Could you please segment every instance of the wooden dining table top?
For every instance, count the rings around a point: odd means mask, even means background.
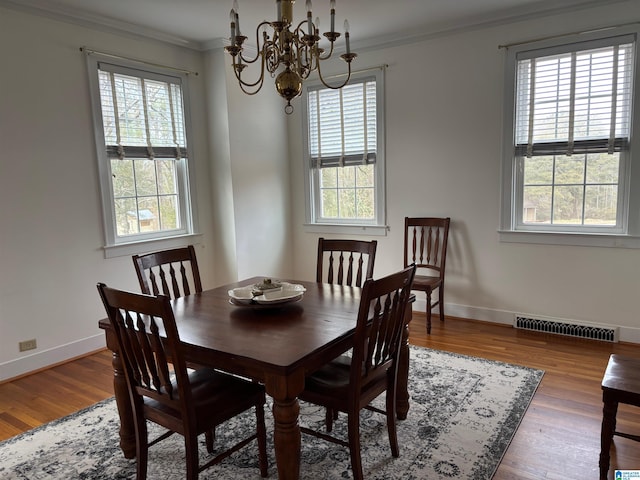
[[[283,375],[304,365],[305,370],[314,369],[349,348],[355,327],[360,298],[361,288],[293,280],[289,282],[303,285],[306,290],[299,301],[275,305],[254,305],[242,306],[231,304],[228,289],[259,283],[264,277],[254,277],[239,282],[174,300],[172,304],[181,340],[185,344],[189,361],[217,364],[221,359],[226,364],[232,359],[238,368],[244,365],[251,366],[251,376],[256,377],[259,371]],[[309,355],[319,356],[317,352],[327,350],[328,358],[320,354],[317,362],[308,363]]]
[[[296,368],[309,352],[326,347],[341,337],[348,336],[354,332],[361,293],[361,288],[295,280],[281,280],[304,286],[306,290],[299,301],[272,305],[238,305],[231,303],[228,291],[233,288],[253,285],[266,277],[253,277],[248,279],[172,300],[171,302],[179,332],[181,342],[185,344],[189,360],[193,356],[199,357],[198,349],[205,350],[211,361],[206,363],[216,363],[210,356],[213,350],[224,356],[234,356],[237,360],[248,359],[272,369]],[[100,328],[111,328],[107,318],[99,321]]]

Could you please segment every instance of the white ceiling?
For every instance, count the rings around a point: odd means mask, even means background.
[[[367,47],[481,25],[510,21],[529,16],[551,15],[568,9],[611,4],[623,0],[336,0],[336,29],[342,31],[343,19],[349,19],[353,49]],[[128,31],[202,50],[217,39],[229,36],[229,13],[233,0],[0,0],[0,5],[44,14],[94,27]],[[255,36],[255,27],[261,20],[273,20],[275,16],[275,0],[239,0],[240,21],[244,35]],[[328,30],[329,16],[329,0],[313,0],[313,17],[320,17],[321,31]],[[294,10],[295,19],[302,20],[306,17],[305,0],[298,0]]]

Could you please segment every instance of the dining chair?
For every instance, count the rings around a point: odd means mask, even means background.
[[[142,255],[133,255],[133,260],[142,293],[155,295],[162,294],[174,298],[180,297],[194,293],[203,292],[194,246],[190,246],[154,252]]]
[[[217,463],[256,439],[258,444],[258,462],[261,475],[267,477],[266,434],[264,415],[265,394],[263,386],[208,368],[188,371],[182,351],[180,339],[169,297],[164,295],[154,296],[115,290],[100,282],[97,287],[116,337],[119,351],[122,361],[134,418],[136,440],[137,480],[146,479],[149,447],[175,433],[181,434],[184,438],[186,457],[186,479],[197,479],[200,472]],[[251,408],[255,409],[256,431],[200,466],[197,437],[204,433],[208,453],[212,453],[216,427]],[[167,428],[167,432],[152,441],[148,439],[147,420]]]
[[[417,291],[424,291],[426,295],[426,326],[427,334],[431,333],[432,308],[439,305],[439,313],[441,322],[445,320],[444,307],[445,271],[450,218],[425,217],[421,218],[405,217],[404,242],[404,267],[415,263],[417,270],[413,287]],[[438,297],[434,300],[431,295],[438,288]]]
[[[345,239],[330,239],[318,238],[316,281],[349,286],[361,287],[364,281],[373,276],[377,244],[376,240],[369,241]]]
[[[619,403],[640,407],[640,359],[633,358],[616,354],[612,354],[609,359],[601,385],[603,393],[603,415],[601,431],[601,448],[599,460],[600,480],[607,480],[610,463],[610,451],[614,435],[634,440],[640,442],[640,436],[616,431],[616,417]]]
[[[399,457],[395,417],[396,407],[396,387],[400,347],[406,325],[405,311],[410,295],[416,267],[412,266],[378,280],[370,279],[365,281],[359,306],[351,355],[340,356],[307,377],[300,399],[323,407],[330,411],[347,413],[348,441],[305,427],[301,427],[302,432],[348,447],[350,451],[352,469],[355,480],[363,479],[363,473],[360,448],[359,412],[364,408],[386,415],[386,422],[392,457]],[[377,397],[386,391],[385,410],[369,404]]]
[[[361,287],[365,279],[373,277],[377,244],[376,240],[370,241],[346,239],[325,239],[321,237],[318,241],[316,281],[340,285]],[[326,427],[329,433],[332,429],[333,420],[338,419],[338,412],[327,409],[326,414]],[[326,266],[326,275],[324,274]]]

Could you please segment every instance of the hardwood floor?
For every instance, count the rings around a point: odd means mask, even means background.
[[[600,383],[609,355],[619,353],[640,358],[640,346],[592,341],[513,329],[508,326],[451,318],[442,323],[434,319],[431,336],[426,336],[424,315],[416,313],[411,324],[410,342],[417,345],[517,364],[545,370],[544,378],[493,480],[530,479],[597,479],[600,427],[602,408]],[[0,385],[0,440],[6,439],[39,425],[81,409],[113,394],[112,383],[111,354],[105,350],[44,371]],[[615,436],[610,476],[613,480],[613,467],[640,470],[640,443]],[[619,430],[640,433],[640,409],[621,405],[618,415]]]
[[[0,440],[6,439],[42,424],[74,412],[113,395],[113,370],[111,364],[112,353],[106,350],[9,382],[0,384]]]
[[[443,323],[434,320],[431,335],[427,337],[424,328],[424,316],[415,314],[410,326],[410,339],[413,344],[522,365],[544,370],[545,374],[530,406],[493,480],[534,479],[597,479],[602,409],[600,382],[610,354],[619,353],[640,358],[640,345],[615,344],[519,330],[506,326],[449,318]],[[622,469],[640,469],[640,451],[638,442],[615,436],[612,452],[612,465]],[[640,432],[640,409],[621,405],[618,414],[618,426],[621,431]],[[613,479],[613,468],[609,476]]]

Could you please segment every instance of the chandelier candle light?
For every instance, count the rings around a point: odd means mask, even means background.
[[[288,115],[294,111],[290,101],[301,94],[303,81],[309,77],[310,73],[317,70],[320,80],[327,88],[338,89],[347,84],[351,75],[351,62],[358,55],[350,51],[348,20],[344,21],[346,52],[339,56],[347,63],[348,71],[346,79],[339,85],[329,85],[322,76],[320,62],[330,58],[334,52],[334,44],[341,34],[335,31],[335,0],[330,0],[330,30],[322,35],[331,42],[329,52],[319,46],[319,17],[312,21],[312,0],[306,0],[307,18],[299,23],[292,32],[294,0],[276,0],[277,12],[277,21],[262,21],[256,29],[257,55],[253,58],[247,58],[243,55],[244,49],[243,45],[247,37],[241,34],[237,0],[234,0],[233,7],[230,13],[230,45],[225,48],[232,58],[234,72],[243,92],[252,95],[256,93],[262,88],[266,70],[275,80],[276,91],[288,102],[284,110]],[[254,81],[247,81],[242,78],[243,71],[249,64],[256,63],[259,59],[261,65],[259,78]],[[272,30],[271,36],[266,32],[269,26]]]

